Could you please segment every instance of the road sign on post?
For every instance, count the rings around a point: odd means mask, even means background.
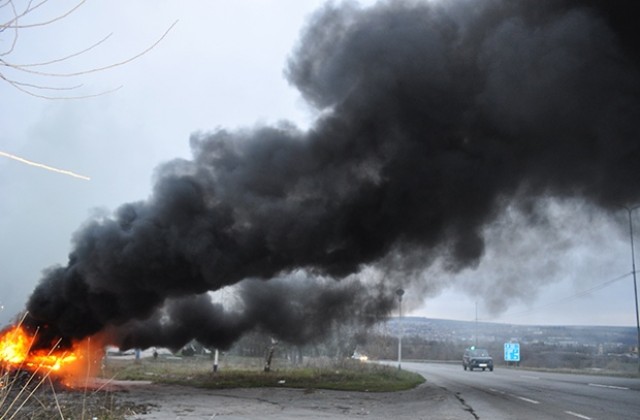
[[[504,343],[504,360],[508,362],[520,362],[520,348],[519,343]]]

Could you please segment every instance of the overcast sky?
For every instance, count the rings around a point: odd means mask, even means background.
[[[150,46],[178,19],[164,40],[144,56],[117,68],[69,78],[32,76],[0,67],[6,78],[49,86],[84,85],[72,91],[37,91],[55,96],[84,96],[120,88],[114,92],[83,100],[48,100],[30,96],[5,83],[0,84],[3,105],[0,114],[0,151],[90,177],[89,181],[31,166],[0,156],[0,300],[3,306],[0,321],[6,323],[24,308],[25,301],[47,267],[66,263],[73,234],[89,217],[106,213],[127,202],[148,198],[155,166],[177,157],[190,158],[189,138],[192,133],[212,131],[221,127],[233,129],[288,120],[305,129],[318,117],[283,76],[283,70],[308,16],[325,2],[318,0],[256,0],[226,1],[194,0],[96,0],[87,2],[68,17],[47,26],[21,29],[13,52],[3,59],[20,65],[58,59],[80,51],[113,32],[112,37],[91,51],[43,70],[50,72],[81,72],[125,60]],[[623,210],[611,215],[590,211],[586,213],[579,202],[549,203],[554,219],[543,229],[524,228],[488,235],[487,251],[478,266],[453,274],[445,274],[435,266],[426,272],[420,287],[407,288],[405,302],[410,314],[436,318],[497,321],[524,324],[580,324],[636,326],[627,213]],[[59,15],[78,2],[58,1],[45,4],[28,22],[40,22]],[[7,30],[0,37],[0,49],[7,50],[12,40]],[[639,231],[638,210],[633,218]]]

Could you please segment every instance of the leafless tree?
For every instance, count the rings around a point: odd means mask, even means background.
[[[78,95],[75,91],[83,85],[76,82],[80,76],[103,71],[124,65],[142,56],[150,51],[161,42],[175,25],[177,20],[165,31],[159,39],[142,51],[116,62],[96,67],[79,69],[68,72],[57,72],[51,70],[52,66],[59,63],[65,62],[95,49],[106,42],[112,33],[80,50],[67,55],[44,61],[23,63],[13,62],[12,57],[19,47],[20,36],[25,30],[50,25],[65,19],[85,4],[88,0],[80,0],[68,9],[49,18],[38,20],[36,12],[43,9],[49,4],[51,0],[29,0],[25,2],[20,2],[13,0],[0,0],[0,79],[21,92],[35,97],[47,99],[78,99],[101,95],[119,89],[119,87],[88,95]],[[35,79],[36,83],[24,81],[29,78]],[[62,79],[66,81],[62,84],[58,81]]]

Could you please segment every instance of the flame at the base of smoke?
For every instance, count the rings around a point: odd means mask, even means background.
[[[29,372],[35,375],[44,376],[51,376],[62,383],[70,387],[78,387],[100,373],[101,363],[104,353],[104,346],[99,336],[89,337],[74,344],[69,348],[60,348],[59,343],[52,343],[51,349],[32,349],[35,341],[35,335],[31,335],[26,329],[19,325],[8,328],[0,334],[0,366],[3,373],[20,370]]]

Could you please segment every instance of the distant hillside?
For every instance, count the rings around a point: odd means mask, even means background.
[[[517,341],[524,344],[531,343],[541,343],[559,345],[584,345],[588,346],[609,345],[618,345],[628,347],[633,347],[637,345],[637,330],[632,327],[582,326],[536,326],[467,321],[461,321],[416,317],[403,317],[401,321],[405,337],[416,336],[427,340],[475,343],[487,343]],[[398,318],[391,318],[385,323],[378,326],[378,332],[384,334],[385,332],[394,336],[398,334]]]

